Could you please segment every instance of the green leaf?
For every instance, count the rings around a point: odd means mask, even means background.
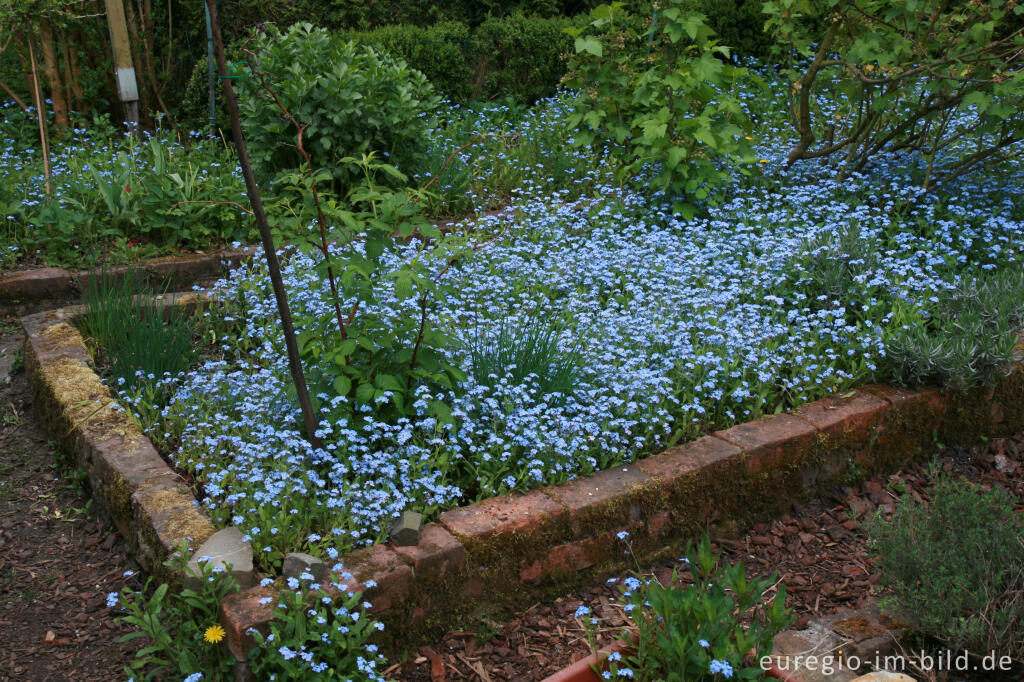
[[[385,390],[396,392],[402,392],[405,390],[402,384],[398,380],[397,378],[389,374],[380,374],[375,377],[375,383],[378,388]]]
[[[342,375],[335,378],[332,384],[333,389],[337,395],[342,396],[348,395],[351,389],[352,383],[350,379],[346,376]]]
[[[356,390],[356,399],[359,403],[368,404],[373,400],[375,390],[372,383],[360,383]]]
[[[395,282],[395,295],[401,300],[409,298],[413,293],[412,282],[408,276],[400,275]]]
[[[429,222],[426,222],[419,226],[419,232],[425,237],[432,239],[439,239],[442,234],[441,230],[435,225]]]
[[[603,47],[599,39],[591,36],[589,37],[577,37],[574,42],[576,54],[585,52],[593,55],[599,58],[603,56]]]

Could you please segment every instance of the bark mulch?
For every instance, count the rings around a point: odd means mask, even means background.
[[[115,623],[106,606],[106,595],[139,578],[126,578],[124,572],[138,569],[126,556],[124,544],[117,531],[91,509],[88,493],[35,422],[25,372],[15,371],[7,382],[7,371],[0,371],[0,630],[3,645],[0,649],[0,680],[35,681],[109,681],[124,679],[121,669],[134,657],[134,647],[117,642],[129,629]],[[13,319],[0,319],[0,370],[20,354],[20,330]]]
[[[926,465],[912,465],[891,476],[880,476],[805,505],[795,505],[790,513],[768,523],[759,524],[739,538],[712,537],[714,546],[722,551],[725,562],[746,564],[748,574],[764,575],[777,571],[788,592],[788,602],[799,619],[792,627],[801,630],[810,620],[845,608],[860,608],[877,599],[879,590],[860,525],[880,508],[891,514],[901,493],[922,497],[930,481]],[[596,585],[547,603],[539,603],[503,623],[482,622],[475,629],[449,632],[439,642],[421,648],[403,662],[394,662],[388,670],[389,677],[409,682],[516,681],[541,680],[591,653],[581,625],[572,615],[581,604],[590,607],[601,619],[601,646],[610,642],[625,622],[621,611],[615,606],[619,592],[614,584],[598,580]],[[944,471],[988,485],[999,484],[1024,501],[1024,432],[1007,439],[996,439],[973,449],[946,447],[937,455],[936,464]],[[667,584],[676,568],[683,572],[680,563],[668,562],[644,569]],[[1018,504],[1017,511],[1024,511],[1024,504]]]

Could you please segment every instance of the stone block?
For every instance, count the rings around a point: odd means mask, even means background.
[[[304,574],[312,575],[315,582],[320,582],[327,576],[327,567],[324,561],[306,553],[294,552],[286,555],[283,562],[282,571],[282,575],[287,578],[303,579],[300,577]]]
[[[188,565],[184,583],[186,588],[198,591],[201,579],[197,577],[200,572],[199,559],[207,556],[214,567],[222,567],[226,570],[230,566],[233,575],[243,590],[252,586],[256,580],[253,564],[253,553],[250,543],[244,540],[239,528],[232,526],[216,532],[205,541],[193,555]]]
[[[392,544],[399,547],[406,547],[418,545],[423,519],[422,514],[412,511],[402,511],[402,513],[389,529],[389,539]]]

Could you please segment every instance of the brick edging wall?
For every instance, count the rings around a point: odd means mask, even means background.
[[[225,265],[234,266],[249,258],[258,251],[259,247],[250,246],[239,249],[218,251],[208,254],[195,254],[161,257],[147,260],[135,265],[116,266],[105,269],[109,275],[119,276],[129,272],[136,272],[152,286],[160,286],[166,283],[168,291],[185,290],[197,282],[218,277],[224,272]],[[0,311],[13,310],[20,306],[67,299],[76,296],[89,286],[90,282],[102,274],[103,269],[72,271],[61,268],[40,268],[0,274]]]
[[[73,321],[84,312],[81,305],[24,316],[21,321],[25,331],[24,360],[32,389],[34,406],[41,423],[88,476],[93,496],[104,508],[127,541],[132,556],[150,573],[164,579],[171,578],[162,564],[182,541],[195,548],[216,531],[207,515],[180,476],[167,465],[133,419],[125,412],[110,409],[116,402],[94,370],[89,353]],[[196,305],[199,299],[190,293],[167,297],[165,305]]]
[[[850,484],[879,472],[893,471],[912,460],[935,452],[935,443],[972,444],[984,436],[1010,435],[1024,427],[1024,370],[1020,364],[994,387],[953,394],[932,389],[912,391],[877,385],[807,404],[788,414],[775,415],[713,433],[649,457],[556,486],[501,496],[442,513],[435,523],[426,525],[415,548],[379,544],[339,558],[361,584],[373,580],[377,585],[365,592],[376,616],[386,623],[385,637],[404,646],[470,620],[472,614],[517,609],[592,580],[595,574],[627,569],[675,551],[708,527],[732,535],[767,517],[786,512],[792,504],[841,484]],[[74,308],[23,317],[27,334],[25,359],[42,421],[89,474],[95,496],[105,505],[141,562],[153,573],[162,574],[162,559],[178,540],[189,537],[195,547],[215,530],[188,491],[126,415],[106,410],[84,419],[111,395],[92,370],[80,335],[69,323],[80,309]],[[264,628],[271,618],[271,604],[259,604],[274,588],[254,588],[225,598],[220,614],[230,648],[241,661],[252,644],[248,628]],[[616,537],[622,531],[629,533],[630,553]]]
[[[706,528],[733,535],[767,517],[787,512],[791,505],[840,484],[850,484],[936,452],[936,443],[971,444],[986,436],[1010,435],[1024,427],[1024,371],[1020,365],[994,388],[955,393],[871,385],[843,397],[828,397],[803,406],[789,414],[775,415],[713,433],[655,455],[560,485],[486,500],[442,513],[436,523],[427,525],[416,548],[381,544],[341,557],[346,569],[362,583],[372,580],[377,585],[365,593],[377,617],[386,622],[386,639],[406,649],[418,640],[471,621],[471,613],[517,609],[592,580],[596,573],[626,570],[679,549]],[[272,607],[258,603],[270,588],[259,588],[227,597],[220,613],[232,650],[241,660],[252,643],[245,631],[266,626]],[[629,533],[630,551],[616,537],[621,530]]]

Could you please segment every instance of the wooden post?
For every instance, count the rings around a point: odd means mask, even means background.
[[[105,0],[108,24],[111,40],[119,96],[125,110],[125,121],[133,133],[137,131],[139,119],[139,111],[138,104],[139,96],[135,72],[133,64],[123,0]]]
[[[36,108],[43,159],[45,182],[45,189],[48,203],[53,193],[51,162],[50,164],[48,129],[46,120],[45,103],[43,99],[39,82],[39,76],[34,55],[34,49],[30,40],[26,39],[26,44],[29,55],[33,88],[32,92]]]

